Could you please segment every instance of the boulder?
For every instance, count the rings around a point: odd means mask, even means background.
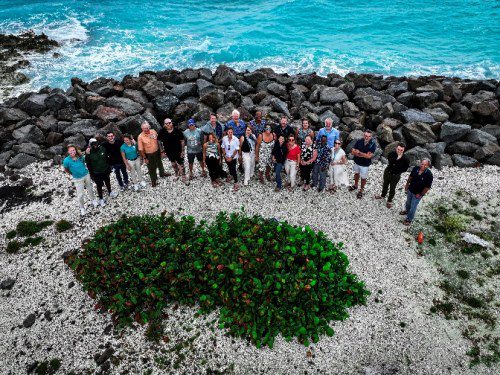
[[[388,144],[394,142],[394,139],[392,133],[392,129],[388,126],[383,125],[379,125],[377,128],[377,133],[376,131],[377,139],[383,144]]]
[[[170,92],[179,98],[180,100],[197,95],[197,87],[196,83],[190,82],[188,83],[179,84],[173,87]]]
[[[90,138],[94,137],[98,130],[94,123],[95,121],[88,119],[78,121],[67,127],[63,130],[63,134],[65,137],[77,134],[82,134],[85,138]]]
[[[404,120],[404,122],[409,123],[414,122],[433,123],[435,122],[434,118],[429,114],[415,109],[408,109],[410,110],[403,111],[401,114]]]
[[[496,100],[496,96],[494,92],[482,90],[481,90],[474,94],[469,93],[464,96],[461,102],[463,104],[470,108],[475,104],[483,102],[493,101]]]
[[[431,105],[431,109],[441,109],[449,116],[451,116],[453,114],[453,110],[447,103],[443,102],[437,102]]]
[[[197,87],[197,91],[199,96],[201,97],[208,93],[209,92],[216,90],[216,88],[213,84],[213,83],[203,79],[199,79],[196,81]]]
[[[53,131],[57,129],[57,125],[58,121],[57,118],[52,115],[47,115],[49,116],[41,116],[37,119],[36,124],[41,130],[45,132],[48,131]]]
[[[27,120],[30,116],[25,112],[20,109],[16,108],[7,108],[0,110],[0,124],[8,125],[14,123],[21,122],[19,121]]]
[[[390,95],[394,96],[398,96],[404,93],[409,91],[408,83],[407,81],[404,81],[400,82],[394,82],[388,85],[387,91]]]
[[[446,152],[450,154],[455,154],[472,155],[479,147],[480,146],[470,142],[458,141],[448,146],[447,145]]]
[[[382,108],[384,103],[380,97],[372,95],[365,95],[361,96],[355,96],[354,101],[359,108],[366,111],[372,111],[370,112],[378,111]]]
[[[180,74],[182,80],[186,82],[190,82],[195,81],[199,76],[199,72],[196,70],[191,68],[187,68],[183,70],[182,70]]]
[[[182,102],[175,108],[172,116],[172,120],[176,123],[180,123],[188,120],[195,112],[197,108],[197,105],[193,103],[183,102]]]
[[[276,96],[282,98],[287,98],[288,96],[286,86],[280,84],[275,82],[271,82],[266,88],[267,91],[274,96]]]
[[[23,143],[19,145],[17,150],[15,151],[18,153],[22,153],[33,156],[38,158],[40,154],[42,148],[38,145],[30,142],[26,143]]]
[[[31,142],[39,144],[44,142],[45,139],[43,133],[39,128],[34,125],[26,125],[21,127],[14,130],[12,134],[13,138],[15,138],[19,143],[26,142]]]
[[[460,139],[468,134],[471,130],[471,126],[466,124],[461,124],[450,122],[446,122],[442,125],[439,139],[449,144]]]
[[[444,142],[438,142],[434,143],[428,143],[424,145],[424,149],[425,147],[430,153],[433,157],[436,155],[445,153],[446,145],[446,143]]]
[[[354,92],[356,88],[355,84],[352,82],[344,82],[337,87],[344,92],[347,96],[351,96]]]
[[[462,167],[474,167],[478,165],[479,163],[477,160],[471,157],[466,156],[458,154],[455,154],[451,156],[455,166]]]
[[[342,103],[348,100],[349,99],[347,95],[340,88],[334,87],[327,87],[320,90],[319,101],[323,104],[331,104]]]
[[[348,117],[357,117],[360,111],[358,107],[353,103],[349,101],[346,101],[342,103],[342,107],[344,115]]]
[[[167,90],[167,88],[164,82],[157,80],[149,80],[142,88],[142,89],[149,99],[153,99],[157,97],[161,96],[165,94]]]
[[[240,105],[241,101],[241,94],[237,91],[235,90],[231,87],[229,87],[226,92],[224,96],[224,102],[231,102],[237,107]]]
[[[147,110],[142,114],[142,118],[143,118],[150,124],[151,128],[156,130],[158,131],[160,130],[162,126],[160,124],[157,120],[155,116],[151,113],[151,110]]]
[[[420,146],[418,146],[409,150],[405,153],[409,160],[410,164],[410,166],[415,166],[419,165],[420,161],[425,158],[432,160],[432,157],[428,150]]]
[[[407,143],[405,138],[403,134],[403,127],[399,127],[399,128],[393,130],[393,137],[395,141],[404,143],[405,144]]]
[[[494,101],[486,101],[475,103],[473,104],[471,108],[471,112],[475,113],[481,116],[494,118],[496,119],[500,118],[499,110],[498,105],[498,101],[496,100]]]
[[[290,117],[290,113],[287,104],[283,101],[277,98],[272,98],[271,101],[272,108],[279,113],[281,113],[286,115],[289,117]]]
[[[437,155],[433,155],[433,166],[439,170],[443,169],[445,167],[452,167],[454,164],[451,156],[447,154],[435,154]]]
[[[422,122],[412,122],[403,125],[403,135],[407,142],[408,147],[420,146],[425,144],[434,142],[437,140],[437,136],[433,132],[429,124]]]
[[[494,165],[499,166],[500,166],[500,151],[498,151],[486,160],[486,164]]]
[[[424,108],[424,110],[423,111],[429,114],[433,117],[435,121],[439,122],[443,122],[448,121],[449,117],[449,116],[443,109],[439,108]]]
[[[453,103],[452,102],[451,107],[453,109],[453,113],[450,117],[451,121],[459,123],[464,123],[472,121],[474,117],[471,111],[465,106],[459,103]]]
[[[39,116],[48,109],[45,104],[45,101],[49,95],[45,94],[32,94],[19,105],[19,108],[28,114],[34,116]]]
[[[19,153],[10,159],[7,165],[9,168],[16,169],[21,169],[32,163],[36,162],[36,158],[30,155],[25,154],[23,153]]]
[[[141,131],[141,126],[144,121],[147,121],[144,116],[137,114],[138,115],[128,117],[118,122],[116,125],[122,133],[126,134],[127,133],[136,136],[140,134],[142,130]],[[152,124],[150,122],[150,127],[154,128]]]
[[[15,153],[11,150],[7,151],[0,153],[0,167],[2,168],[6,166],[11,158],[14,154]]]
[[[443,99],[447,102],[457,102],[461,100],[462,96],[462,92],[453,82],[449,82],[444,84],[443,85]]]
[[[258,71],[251,72],[244,74],[244,80],[251,85],[251,86],[256,87],[258,83],[267,79],[267,77],[262,71],[256,70]]]
[[[54,113],[73,104],[75,102],[75,98],[68,96],[63,93],[59,92],[55,92],[55,93],[49,95],[45,100],[45,105],[48,109]]]
[[[144,106],[148,103],[148,99],[146,95],[142,91],[138,90],[129,89],[125,89],[123,93],[123,97],[130,99]]]
[[[63,149],[67,149],[67,145],[72,144],[78,147],[82,150],[86,148],[87,144],[87,142],[85,138],[82,134],[77,134],[66,138],[65,139],[63,143]],[[54,146],[52,147],[56,147],[58,146]]]
[[[497,138],[494,136],[486,132],[479,129],[473,129],[465,136],[464,140],[470,142],[474,143],[478,145],[483,146],[487,144],[488,143],[497,143]]]
[[[130,99],[121,97],[111,97],[107,98],[105,102],[107,107],[112,107],[120,109],[125,115],[130,116],[137,114],[144,110],[144,107],[138,103],[135,102]]]
[[[217,117],[221,122],[225,123],[231,119],[231,114],[235,107],[232,103],[226,103],[218,108],[217,113]]]
[[[104,123],[119,121],[125,118],[125,113],[121,110],[117,108],[100,105],[93,114],[95,116]]]
[[[489,134],[493,136],[498,140],[500,139],[500,125],[492,124],[488,124],[481,128],[480,130]]]
[[[134,77],[130,75],[126,75],[122,80],[122,84],[125,90],[126,89],[136,90],[140,90],[149,82],[151,81],[146,77],[144,76]]]
[[[399,102],[409,107],[412,106],[413,102],[414,102],[415,94],[412,92],[404,92],[397,97],[398,102]]]
[[[383,152],[383,156],[386,158],[388,157],[389,153],[396,150],[396,148],[399,144],[399,142],[397,140],[386,145]]]
[[[223,65],[219,65],[217,68],[213,77],[214,81],[216,85],[227,86],[225,87],[232,85],[236,82],[237,78],[237,75],[235,71],[227,66]]]
[[[49,132],[46,138],[46,141],[47,145],[52,146],[56,145],[62,142],[63,138],[63,135],[60,133],[54,131],[50,131],[52,132]]]
[[[233,86],[235,90],[239,92],[242,95],[247,95],[255,91],[253,87],[248,83],[242,80],[237,80],[234,84]]]
[[[213,109],[215,109],[221,107],[224,103],[224,98],[225,98],[224,94],[225,93],[218,89],[217,90],[211,91],[205,94],[200,98],[200,102],[204,104]]]
[[[480,161],[483,161],[491,157],[496,153],[500,151],[500,147],[495,143],[489,143],[477,149],[473,155],[474,158]]]
[[[200,68],[199,70],[198,68],[199,78],[210,82],[213,80],[213,76],[211,70],[207,68]]]
[[[293,89],[290,93],[290,99],[293,106],[297,108],[300,108],[301,104],[305,101],[306,101],[306,98],[304,94],[301,90],[295,89]]]
[[[161,118],[165,118],[170,116],[175,108],[179,103],[179,99],[171,93],[167,93],[163,95],[158,97],[153,100],[154,108],[157,110],[158,114]]]
[[[328,110],[319,115],[319,119],[321,123],[323,123],[327,120],[325,119],[331,118],[333,127],[338,127],[339,123],[340,125],[340,120],[338,116],[336,114],[329,110]]]
[[[99,96],[94,95],[90,95],[85,98],[84,108],[88,113],[94,113],[97,108],[102,105],[103,107],[105,104],[106,98]]]
[[[390,127],[393,131],[402,125],[402,122],[399,120],[392,118],[386,118],[384,119],[383,119],[380,125]]]

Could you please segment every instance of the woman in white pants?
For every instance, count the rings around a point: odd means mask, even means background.
[[[294,135],[288,135],[287,150],[288,150],[285,163],[285,169],[287,176],[289,188],[290,190],[295,187],[297,171],[299,168],[300,162],[301,150],[299,146],[295,143],[295,139]]]
[[[346,169],[347,160],[346,155],[344,151],[341,147],[342,142],[338,138],[334,143],[334,147],[332,151],[332,160],[329,167],[329,182],[330,184],[329,189],[332,193],[336,191],[337,187],[342,185],[349,186],[349,181]]]
[[[135,191],[139,190],[140,186],[145,187],[146,185],[141,168],[141,159],[138,152],[136,143],[132,136],[126,133],[123,137],[124,142],[120,148],[121,155],[125,165],[127,169],[131,174],[132,180],[134,184],[134,189]]]
[[[98,203],[96,199],[92,187],[92,183],[89,172],[86,166],[84,157],[81,151],[74,145],[70,144],[67,148],[68,152],[68,156],[63,161],[63,165],[65,172],[71,175],[74,185],[75,185],[77,198],[80,208],[80,212],[82,216],[86,214],[84,198],[85,190],[86,189],[90,199],[95,207],[97,207]]]
[[[247,126],[245,130],[245,133],[240,139],[241,158],[244,170],[244,186],[248,185],[250,178],[252,178],[254,174],[255,168],[255,151],[257,140],[255,136],[251,127]]]

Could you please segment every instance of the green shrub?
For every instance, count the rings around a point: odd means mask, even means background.
[[[22,244],[23,247],[30,246],[36,246],[40,244],[43,240],[43,237],[38,236],[36,237],[30,237],[24,240]]]
[[[22,243],[16,240],[12,240],[7,244],[6,251],[7,253],[11,254],[18,253],[22,246]]]
[[[471,200],[470,198],[469,204],[474,207],[478,206],[479,204],[478,200],[477,200],[473,198]]]
[[[92,298],[98,298],[98,305],[112,312],[112,320],[119,328],[134,322],[151,323],[147,335],[158,338],[161,334],[162,309],[172,301],[193,306],[199,304],[200,314],[219,309],[219,327],[228,329],[230,335],[248,338],[258,347],[265,345],[272,347],[275,338],[280,332],[287,341],[295,337],[306,346],[312,341],[316,343],[321,335],[334,335],[329,322],[348,318],[347,308],[357,304],[365,304],[369,293],[355,275],[347,272],[348,258],[341,250],[343,243],[332,244],[323,233],[256,216],[220,213],[211,225],[203,221],[197,225],[192,217],[184,217],[178,222],[171,216],[151,216],[124,218],[115,223],[100,229],[84,247],[83,253],[69,257],[67,261]]]
[[[70,222],[66,220],[62,219],[63,220],[60,220],[55,223],[55,227],[57,232],[63,232],[69,230],[73,228],[73,224]]]
[[[16,230],[12,230],[6,233],[6,239],[10,240],[11,239],[15,238],[17,234]]]
[[[450,242],[455,242],[458,238],[458,234],[466,228],[467,221],[464,216],[460,215],[456,215],[444,213],[437,209],[438,217],[437,221],[434,225],[435,229],[441,233],[445,235],[446,240]]]
[[[22,221],[17,224],[16,230],[17,229],[18,236],[27,237],[32,236],[38,233],[45,228],[49,226],[54,222],[52,221],[39,221],[41,222],[33,221]]]

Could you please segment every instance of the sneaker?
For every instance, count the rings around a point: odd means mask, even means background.
[[[140,190],[140,186],[142,185],[136,184],[134,185],[133,186],[133,190],[136,192]]]
[[[96,208],[97,208],[99,204],[98,200],[93,200],[92,203],[93,207]]]
[[[102,207],[105,207],[106,204],[104,199],[100,199],[99,201],[99,205]]]
[[[80,211],[81,216],[83,216],[87,213],[86,212],[85,208],[81,208]]]
[[[280,192],[281,190],[281,188],[277,187],[276,187],[274,191],[276,192]]]
[[[349,186],[348,190],[351,191],[357,190],[359,188],[357,186],[353,185],[351,186]]]
[[[411,225],[411,221],[410,221],[406,219],[403,221],[403,224],[407,226]]]
[[[360,190],[357,194],[357,198],[360,199],[363,197],[363,191]]]
[[[145,181],[141,181],[140,184],[141,187],[145,188],[147,185]]]
[[[377,195],[374,197],[376,200],[380,200],[385,198],[385,197],[381,195]]]
[[[401,211],[398,213],[401,215],[406,215],[407,213],[407,211],[405,210]]]
[[[115,198],[120,194],[116,191],[112,191],[109,195],[110,195],[110,197],[114,199]]]
[[[120,191],[123,192],[127,189],[126,188],[125,186],[120,186]]]

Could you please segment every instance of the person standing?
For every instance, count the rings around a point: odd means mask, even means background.
[[[138,149],[144,162],[147,166],[149,175],[151,180],[152,187],[157,187],[157,169],[161,178],[168,176],[165,172],[161,158],[158,140],[158,135],[156,131],[151,129],[149,123],[145,120],[141,126],[142,131],[138,138]]]
[[[105,201],[103,197],[103,186],[105,185],[109,195],[111,198],[115,198],[119,195],[117,191],[112,191],[110,179],[111,168],[109,162],[109,157],[105,148],[101,145],[98,142],[95,138],[89,139],[89,146],[86,151],[85,160],[88,169],[92,180],[95,182],[97,189],[99,199],[99,203],[102,207],[105,206]]]
[[[405,149],[405,145],[403,143],[399,143],[396,147],[395,151],[390,152],[387,157],[388,161],[388,166],[384,169],[382,191],[381,195],[375,196],[375,199],[384,199],[389,189],[389,193],[386,206],[391,209],[392,205],[392,201],[395,195],[397,185],[401,177],[401,174],[407,171],[409,167],[409,161],[407,157],[404,153]]]
[[[325,127],[319,130],[316,136],[316,140],[319,144],[321,140],[322,135],[327,137],[327,143],[329,148],[333,150],[334,144],[334,142],[338,139],[339,139],[340,134],[338,130],[334,128],[333,127],[333,122],[332,118],[327,118],[325,121]]]
[[[217,118],[216,114],[212,113],[210,115],[210,119],[201,129],[203,133],[204,139],[204,143],[206,143],[208,139],[208,135],[211,133],[215,135],[218,140],[221,140],[223,136],[224,128],[222,124],[217,120]]]
[[[354,157],[354,163],[353,167],[354,175],[354,185],[349,187],[349,191],[353,191],[358,189],[358,183],[361,176],[361,188],[357,194],[357,198],[362,198],[368,175],[369,170],[376,148],[376,144],[372,137],[371,131],[365,130],[363,139],[357,140],[351,152]]]
[[[247,126],[244,136],[240,137],[240,142],[241,158],[244,169],[244,185],[247,186],[249,182],[250,178],[252,178],[254,174],[255,166],[255,151],[257,140],[252,130],[251,126]]]
[[[222,150],[224,158],[228,166],[230,176],[227,177],[227,182],[230,182],[230,178],[233,177],[234,187],[234,191],[237,191],[239,189],[237,173],[236,169],[237,167],[238,154],[240,145],[238,138],[234,137],[233,130],[230,126],[227,130],[227,135],[223,137],[222,142]]]
[[[220,179],[227,177],[227,173],[222,169],[222,156],[220,143],[214,133],[208,133],[208,140],[204,143],[203,148],[203,160],[207,167],[208,171],[213,187],[219,187],[222,183]]]
[[[280,120],[280,124],[276,125],[274,131],[276,138],[279,138],[279,136],[283,136],[287,141],[289,137],[289,136],[294,134],[293,128],[288,124],[288,118],[286,115],[282,115],[281,119]]]
[[[347,160],[345,152],[341,147],[342,143],[340,139],[335,141],[334,145],[334,149],[332,151],[332,158],[329,169],[329,176],[330,184],[329,188],[330,192],[334,193],[340,185],[349,186],[349,181],[346,169]]]
[[[271,181],[270,173],[273,167],[272,152],[275,142],[274,136],[271,130],[271,125],[266,125],[263,132],[259,134],[256,147],[256,161],[258,164],[259,181],[264,184],[264,173],[268,181]]]
[[[317,157],[313,172],[313,177],[312,186],[318,186],[318,192],[322,192],[324,190],[326,183],[326,178],[331,160],[332,151],[327,142],[327,137],[328,136],[324,135],[320,138],[320,142],[317,147]]]
[[[405,210],[400,212],[401,215],[406,215],[406,219],[402,222],[406,225],[410,225],[415,217],[417,207],[421,200],[431,188],[433,180],[433,175],[429,168],[431,164],[429,159],[423,159],[420,163],[420,165],[413,168],[407,181],[405,186],[405,190],[407,194],[407,198],[405,208]]]
[[[202,177],[206,177],[205,165],[203,161],[203,150],[202,146],[203,138],[203,133],[200,129],[196,127],[196,123],[194,119],[188,119],[188,128],[183,133],[185,141],[187,153],[189,170],[189,180],[193,180],[193,169],[194,159],[196,158],[200,164],[202,171]]]
[[[225,128],[226,133],[229,128],[233,128],[233,136],[237,138],[239,140],[244,134],[245,133],[246,125],[244,121],[240,119],[240,112],[236,109],[232,111],[232,119],[227,122]],[[238,169],[242,174],[243,172],[243,166],[241,162],[240,161],[238,168]]]
[[[277,140],[275,141],[272,152],[272,159],[275,164],[275,172],[276,186],[275,191],[278,192],[282,189],[282,182],[281,173],[286,160],[287,152],[288,152],[287,145],[283,136],[279,136]]]
[[[310,127],[309,121],[307,118],[303,118],[302,121],[301,127],[296,130],[296,138],[299,145],[300,146],[304,143],[306,136],[310,136],[312,140],[313,138],[314,140],[314,132]]]
[[[295,187],[297,170],[299,169],[300,162],[301,150],[299,146],[295,142],[295,138],[293,134],[288,136],[287,153],[285,164],[285,169],[287,176],[289,189],[291,190]]]
[[[80,212],[82,216],[86,214],[84,201],[85,189],[94,207],[99,206],[93,191],[90,175],[85,163],[85,158],[80,150],[73,144],[67,145],[68,155],[63,161],[63,165],[65,172],[71,175],[74,185],[75,185],[77,198],[80,208]]]
[[[146,185],[141,168],[141,160],[138,151],[136,142],[130,134],[126,134],[122,137],[124,142],[120,148],[122,158],[127,169],[131,174],[132,180],[134,183],[133,187],[135,191],[139,190],[141,186],[145,187]]]
[[[307,135],[304,139],[301,148],[300,173],[302,179],[304,183],[303,190],[305,191],[309,190],[311,181],[311,173],[315,163],[317,156],[317,151],[313,143],[311,136]]]
[[[164,125],[158,134],[158,140],[163,147],[163,155],[166,155],[169,160],[170,161],[175,174],[175,179],[181,177],[183,182],[186,182],[184,167],[184,137],[182,132],[178,128],[174,126],[171,119],[167,118],[164,121]]]
[[[262,111],[258,110],[255,114],[254,120],[251,120],[249,124],[252,128],[253,133],[256,137],[260,137],[258,136],[263,133],[266,126],[266,120],[262,118],[264,116],[263,115]]]
[[[126,166],[123,161],[121,153],[121,146],[123,145],[123,141],[116,138],[114,132],[110,131],[106,134],[107,143],[106,141],[103,146],[106,150],[109,158],[109,162],[111,167],[115,174],[116,179],[120,187],[121,191],[123,191],[127,188],[129,183],[129,179]]]

